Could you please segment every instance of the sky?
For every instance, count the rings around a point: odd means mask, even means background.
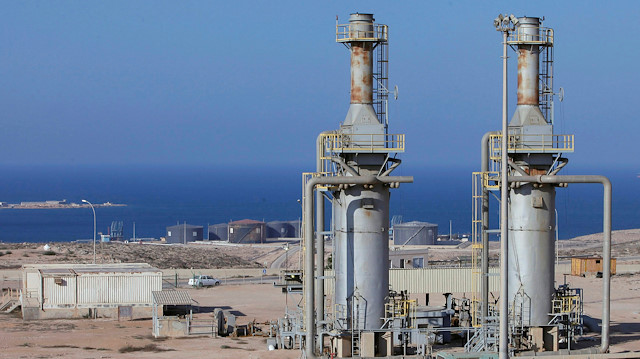
[[[638,142],[640,127],[637,111],[640,53],[638,45],[640,2],[564,1],[402,1],[171,1],[2,1],[0,56],[0,165],[111,165],[290,166],[315,168],[314,140],[321,131],[337,129],[347,113],[349,102],[349,52],[335,41],[336,14],[344,24],[351,12],[374,13],[377,22],[389,25],[390,85],[399,87],[399,98],[391,103],[389,133],[406,133],[407,152],[401,156],[409,168],[453,167],[478,169],[481,135],[501,127],[502,39],[491,22],[500,13],[545,17],[544,25],[555,29],[555,90],[564,87],[564,102],[556,102],[556,133],[575,134],[576,152],[567,156],[580,168],[623,167],[640,172]],[[515,104],[515,55],[510,49],[510,117]]]

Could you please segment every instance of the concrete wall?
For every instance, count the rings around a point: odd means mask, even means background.
[[[120,317],[118,315],[119,307],[77,308],[63,308],[47,309],[43,310],[38,307],[30,307],[24,306],[22,309],[23,320],[57,319],[71,319],[94,318],[104,318],[116,320]],[[133,319],[148,318],[152,317],[152,306],[132,306],[131,311],[132,316],[124,319],[128,320]]]

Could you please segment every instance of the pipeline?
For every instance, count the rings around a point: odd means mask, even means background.
[[[601,342],[600,353],[607,353],[609,346],[610,320],[610,280],[611,258],[611,246],[612,190],[611,181],[606,176],[592,175],[565,175],[557,176],[539,175],[537,176],[509,176],[508,182],[526,182],[544,184],[586,183],[598,183],[602,184],[604,189],[603,200],[604,205],[603,220],[603,301],[602,325],[601,334]]]
[[[306,347],[305,353],[306,357],[311,359],[315,358],[314,350],[316,346],[315,339],[314,313],[315,309],[314,302],[315,295],[314,260],[314,254],[313,229],[314,225],[313,220],[313,200],[306,200],[304,203],[304,216],[305,230],[304,237],[305,253],[304,286],[305,307]],[[338,176],[336,177],[314,177],[309,180],[305,186],[304,191],[304,198],[312,199],[315,186],[320,185],[367,185],[381,183],[391,184],[402,183],[413,183],[413,177],[407,176],[359,176],[355,177],[347,176]],[[317,265],[322,267],[322,261]]]

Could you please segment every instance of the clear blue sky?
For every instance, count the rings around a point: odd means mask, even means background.
[[[346,114],[349,100],[349,53],[334,38],[335,15],[344,23],[351,12],[373,12],[377,22],[390,25],[390,84],[399,86],[400,98],[391,103],[390,133],[407,133],[407,151],[402,158],[413,166],[451,165],[478,168],[480,139],[484,132],[500,128],[501,94],[501,38],[491,23],[498,12],[546,17],[545,25],[555,28],[556,88],[565,87],[565,101],[557,106],[557,132],[576,134],[576,152],[568,157],[581,167],[626,166],[640,170],[640,120],[636,109],[640,79],[640,2],[562,1],[491,2],[427,1],[404,2],[306,1],[3,1],[0,25],[0,110],[0,164],[164,164],[217,165],[229,163],[314,166],[314,142],[319,131],[336,129]],[[516,96],[512,80],[510,113]],[[515,79],[515,66],[510,67],[511,80]]]

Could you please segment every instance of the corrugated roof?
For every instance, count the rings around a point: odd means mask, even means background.
[[[192,305],[192,299],[187,291],[169,290],[165,290],[163,291],[152,291],[153,299],[153,303],[161,305]]]
[[[228,224],[260,224],[265,222],[255,220],[247,219],[242,219],[244,220],[233,221],[235,222],[231,222]]]
[[[27,264],[23,265],[23,270],[33,269],[38,270],[43,274],[52,275],[59,275],[73,273],[139,273],[160,272],[160,269],[153,267],[146,263],[115,263],[93,264],[60,263],[59,263],[52,264]]]

